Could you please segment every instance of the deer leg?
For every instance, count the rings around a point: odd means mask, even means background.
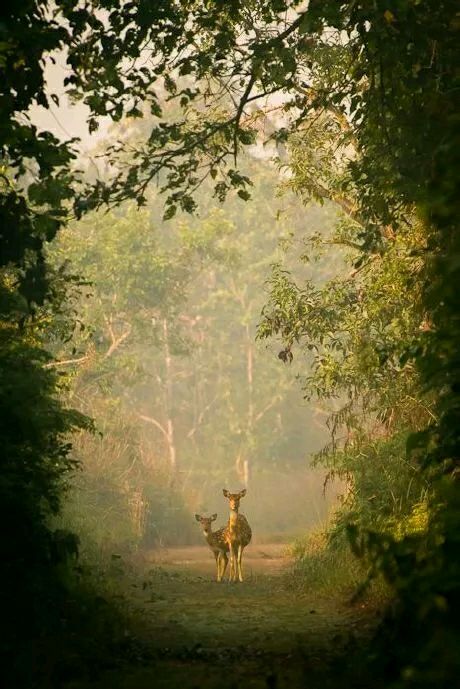
[[[229,554],[230,562],[229,581],[233,581],[234,564],[232,550],[231,546],[230,545]]]
[[[220,565],[220,555],[219,551],[214,551],[213,550],[216,563],[216,573],[217,571],[216,577],[217,581],[220,581],[219,575]]]
[[[238,548],[237,561],[239,582],[243,582],[242,566],[242,562],[243,546],[239,544]]]
[[[221,572],[220,581],[221,579],[221,582],[224,577],[228,562],[228,558],[226,552],[222,550],[221,555],[221,561],[222,565]]]
[[[232,559],[232,555],[230,543],[229,546],[228,558],[230,562],[229,576],[228,580],[231,581],[232,575],[232,566],[233,568]]]
[[[237,546],[232,544],[230,548],[230,564],[231,568],[230,575],[230,581],[237,581],[238,572],[237,567],[238,569],[238,555]]]

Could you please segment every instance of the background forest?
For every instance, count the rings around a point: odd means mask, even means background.
[[[191,2],[28,0],[19,6],[7,5],[0,17],[0,383],[2,462],[0,497],[4,535],[2,666],[12,686],[67,686],[83,667],[93,668],[105,658],[140,654],[115,596],[105,597],[121,555],[198,541],[194,511],[221,511],[214,497],[225,484],[248,485],[247,511],[260,540],[298,538],[292,550],[300,592],[343,572],[359,598],[373,582],[387,585],[381,623],[360,650],[360,665],[380,687],[434,687],[454,685],[459,671],[458,644],[460,504],[457,480],[460,442],[459,275],[459,3],[426,1],[250,0]],[[73,112],[84,122],[87,149],[59,120]],[[151,603],[169,600],[158,577],[135,587],[152,591]],[[259,591],[283,614],[281,587],[272,591],[264,578]],[[275,670],[261,680],[272,688],[283,677]],[[323,669],[330,686],[336,686],[333,661]],[[293,616],[306,623],[305,609],[297,608]],[[306,643],[296,662],[304,668]]]
[[[251,205],[238,199],[221,208],[207,202],[209,191],[205,186],[199,192],[200,216],[194,219],[182,214],[167,222],[162,221],[162,201],[153,193],[142,211],[126,204],[116,211],[91,213],[62,232],[49,257],[57,269],[66,264],[82,282],[72,301],[81,329],[65,346],[55,343],[56,368],[69,374],[67,403],[96,421],[97,434],[83,434],[74,441],[74,456],[83,464],[66,509],[72,527],[83,520],[86,535],[116,546],[139,543],[146,546],[202,542],[192,518],[195,511],[213,512],[223,485],[250,486],[248,504],[257,539],[285,538],[302,533],[307,526],[322,522],[336,490],[331,487],[326,502],[322,490],[325,472],[308,470],[309,458],[322,447],[327,436],[325,408],[304,402],[296,379],[299,366],[283,367],[276,349],[256,340],[256,328],[266,296],[263,286],[274,263],[285,257],[281,245],[307,230],[321,233],[335,221],[333,208],[311,208],[307,213],[291,193],[280,199],[278,170],[267,157],[246,162],[256,190]],[[318,264],[314,273],[320,283],[332,272],[333,262]]]

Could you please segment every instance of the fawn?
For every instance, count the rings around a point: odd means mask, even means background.
[[[195,519],[199,522],[203,529],[203,533],[210,548],[214,554],[216,560],[217,572],[217,581],[220,582],[224,575],[227,567],[229,546],[224,536],[225,527],[222,528],[214,532],[212,530],[212,522],[217,519],[217,514],[214,514],[210,517],[204,517],[195,513]]]
[[[244,548],[251,542],[252,532],[246,517],[238,512],[241,498],[245,496],[247,491],[244,489],[238,493],[230,493],[225,489],[223,489],[223,495],[229,500],[230,508],[230,516],[226,527],[224,530],[224,537],[228,545],[230,552],[230,580],[243,582],[242,567],[242,556]]]

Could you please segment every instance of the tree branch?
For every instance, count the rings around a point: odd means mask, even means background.
[[[55,368],[71,364],[76,364],[81,363],[89,359],[91,355],[86,355],[79,358],[59,361],[55,361],[44,364],[43,368],[48,369]]]
[[[187,437],[188,438],[192,438],[196,432],[203,421],[205,415],[217,400],[217,396],[215,396],[213,400],[201,411],[199,415],[196,423],[192,429],[188,432]]]
[[[114,332],[112,326],[111,318],[109,319],[104,316],[112,341],[112,343],[106,353],[105,353],[103,358],[106,359],[110,357],[130,335],[132,331],[132,327],[131,324],[128,324],[127,329],[124,333],[117,337]]]
[[[237,164],[238,142],[238,130],[242,114],[251,92],[254,84],[256,80],[256,76],[253,72],[250,77],[247,85],[238,105],[237,111],[235,116],[234,125],[234,138],[233,142],[234,146],[234,155],[235,165]]]
[[[161,432],[169,444],[169,436],[166,430],[162,425],[162,424],[152,417],[140,414],[138,414],[138,417],[142,420],[148,422],[152,424],[161,431]]]
[[[276,397],[270,402],[255,416],[254,423],[256,423],[263,418],[263,417],[276,403],[280,401],[281,397]]]

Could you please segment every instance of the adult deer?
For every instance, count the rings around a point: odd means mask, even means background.
[[[217,582],[221,581],[227,568],[229,547],[224,535],[226,527],[224,527],[214,532],[212,530],[212,524],[217,518],[217,514],[214,514],[210,517],[204,517],[198,514],[195,514],[196,521],[200,523],[206,540],[216,559],[217,575]]]
[[[252,535],[251,529],[245,516],[239,513],[239,507],[240,501],[246,494],[246,488],[238,493],[231,493],[223,488],[223,495],[228,499],[230,507],[230,514],[228,522],[224,532],[224,537],[229,546],[230,554],[230,580],[243,582],[242,563],[242,557],[244,548],[250,543]]]

